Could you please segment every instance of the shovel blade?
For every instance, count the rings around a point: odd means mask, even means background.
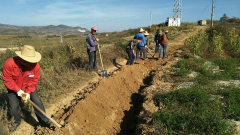
[[[100,76],[103,77],[107,76],[107,72],[108,71],[105,70],[101,71],[101,72]]]

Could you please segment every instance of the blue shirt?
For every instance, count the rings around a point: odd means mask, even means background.
[[[142,41],[136,45],[139,46],[145,46],[146,42],[145,37],[142,33],[137,33],[134,37],[134,39],[138,39],[140,36],[142,39]]]

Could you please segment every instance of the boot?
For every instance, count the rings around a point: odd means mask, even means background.
[[[11,124],[11,127],[9,128],[9,132],[12,132],[16,131],[17,127],[21,124],[17,123],[15,123]]]

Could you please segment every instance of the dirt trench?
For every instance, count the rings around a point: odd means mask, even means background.
[[[137,121],[138,116],[142,108],[143,97],[140,94],[144,88],[149,86],[152,78],[150,73],[159,67],[167,64],[170,60],[174,60],[174,53],[181,49],[184,43],[184,39],[198,32],[199,28],[198,27],[195,31],[186,35],[182,35],[182,39],[175,42],[170,43],[167,50],[167,58],[163,60],[162,59],[158,61],[155,59],[150,58],[145,61],[141,61],[131,66],[127,65],[124,65],[119,69],[111,73],[108,77],[100,79],[99,81],[84,88],[85,89],[80,90],[76,97],[72,100],[70,104],[62,108],[60,108],[53,114],[53,118],[63,126],[61,129],[57,128],[53,128],[51,129],[38,127],[35,131],[35,134],[43,134],[60,135],[58,134],[71,135],[85,134],[92,135],[106,135],[110,134],[125,135],[131,135],[135,133]]]
[[[139,93],[143,89],[148,86],[151,81],[151,77],[149,77],[150,72],[163,65],[169,60],[173,57],[173,53],[180,49],[182,45],[171,45],[168,49],[167,58],[163,60],[149,59],[145,61],[141,61],[137,64],[131,66],[125,65],[107,77],[102,79],[98,82],[82,90],[71,103],[71,105],[64,108],[59,109],[53,116],[54,119],[64,126],[64,127],[60,129],[56,128],[52,130],[45,128],[37,128],[35,134],[56,134],[75,135],[79,134],[100,135],[113,134],[126,135],[130,135],[134,134],[137,122],[137,117],[141,109],[143,99]]]

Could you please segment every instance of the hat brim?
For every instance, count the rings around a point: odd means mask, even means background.
[[[36,63],[40,61],[41,59],[41,54],[39,52],[35,52],[36,56],[35,54],[35,57],[31,57],[23,56],[21,53],[21,51],[15,51],[16,55],[18,56],[24,60],[31,63]]]
[[[144,32],[146,30],[141,30],[138,32]]]
[[[143,34],[146,35],[150,35],[148,34]]]

